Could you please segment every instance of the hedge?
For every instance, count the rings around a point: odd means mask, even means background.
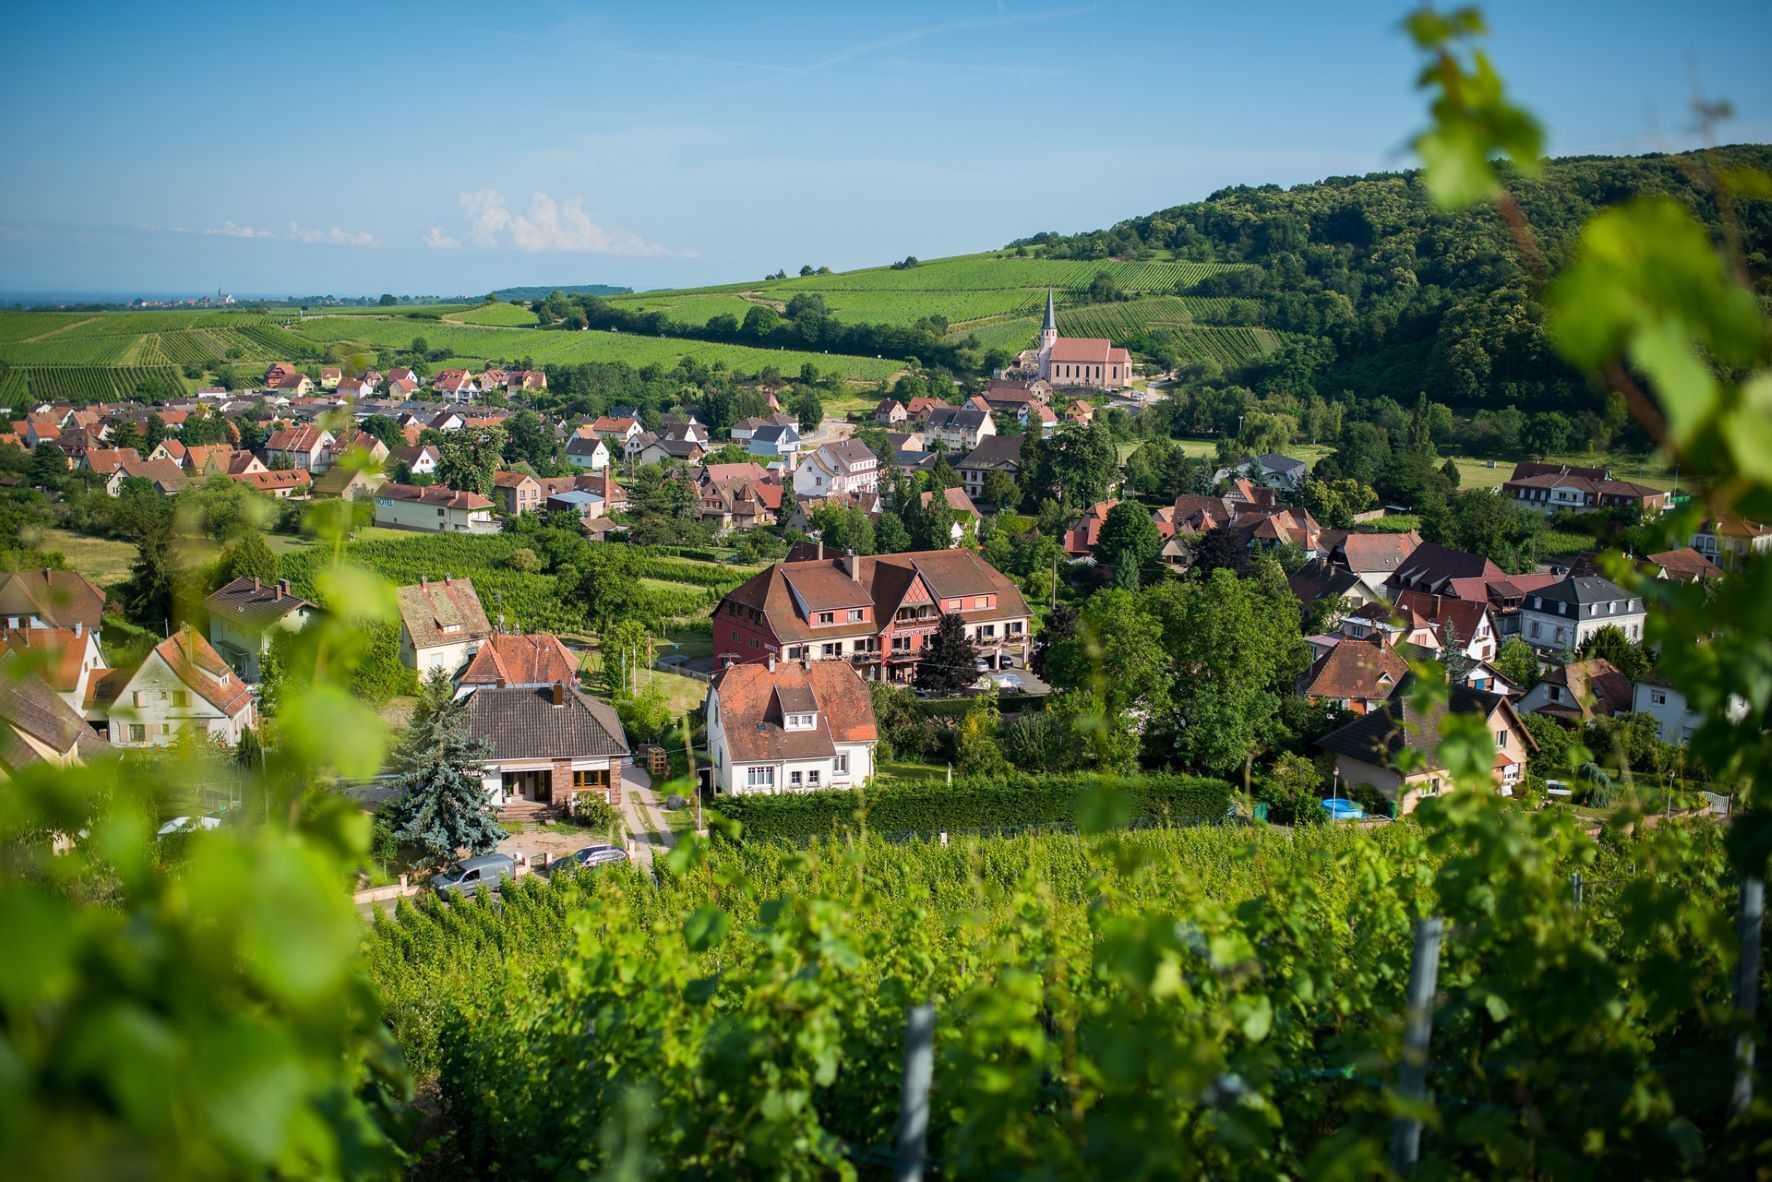
[[[776,795],[722,796],[715,807],[724,816],[742,824],[740,841],[784,840],[793,842],[862,828],[885,835],[933,834],[977,829],[1018,828],[1075,822],[1081,796],[1095,789],[1116,788],[1128,793],[1133,820],[1187,824],[1214,823],[1227,816],[1232,796],[1232,785],[1222,780],[1173,774],[1156,774],[1119,777],[1080,773],[1040,775],[1015,774],[1000,778],[957,780],[952,784],[926,782]]]

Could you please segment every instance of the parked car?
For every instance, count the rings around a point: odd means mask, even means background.
[[[434,876],[431,881],[431,888],[440,895],[473,895],[482,889],[497,890],[504,880],[514,878],[516,863],[510,855],[493,853],[465,859]]]
[[[174,834],[219,829],[222,824],[221,817],[214,815],[206,815],[201,817],[180,816],[168,821],[156,831],[156,839],[163,838]]]
[[[625,850],[613,845],[602,844],[589,846],[580,849],[570,856],[580,867],[590,867],[629,862],[629,856]]]

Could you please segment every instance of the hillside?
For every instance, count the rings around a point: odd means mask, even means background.
[[[1530,295],[1533,283],[1494,208],[1452,213],[1434,208],[1416,171],[1332,178],[1283,190],[1273,185],[1224,189],[1205,200],[1130,219],[1109,229],[1068,236],[1043,234],[1010,244],[1013,249],[1086,267],[1086,260],[1176,259],[1221,266],[1185,290],[1191,296],[1233,301],[1243,322],[1290,335],[1292,346],[1248,376],[1259,389],[1409,398],[1420,389],[1457,408],[1553,405],[1580,410],[1593,402],[1589,387],[1552,355]],[[1721,235],[1714,173],[1736,167],[1772,168],[1772,146],[1740,145],[1701,154],[1569,158],[1549,161],[1539,176],[1509,182],[1550,270],[1562,263],[1583,220],[1598,208],[1642,194],[1665,194],[1688,204]],[[1744,200],[1735,210],[1750,267],[1764,284],[1772,245],[1772,202]]]

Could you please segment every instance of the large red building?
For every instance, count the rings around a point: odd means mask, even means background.
[[[957,614],[991,668],[1025,667],[1029,654],[1031,613],[1016,585],[973,552],[958,549],[871,556],[843,555],[777,563],[731,591],[716,608],[712,620],[716,664],[785,659],[847,659],[868,679],[907,682],[943,614]]]

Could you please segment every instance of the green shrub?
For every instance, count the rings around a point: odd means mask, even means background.
[[[752,842],[774,840],[800,841],[812,837],[865,829],[884,834],[925,834],[1070,823],[1077,819],[1079,798],[1085,793],[1112,787],[1127,792],[1131,819],[1185,824],[1220,821],[1228,812],[1232,788],[1226,781],[1172,774],[1117,777],[1094,774],[1035,775],[1013,774],[1001,777],[957,779],[952,785],[930,782],[769,796],[733,796],[720,799],[717,811],[742,824],[742,840]]]

